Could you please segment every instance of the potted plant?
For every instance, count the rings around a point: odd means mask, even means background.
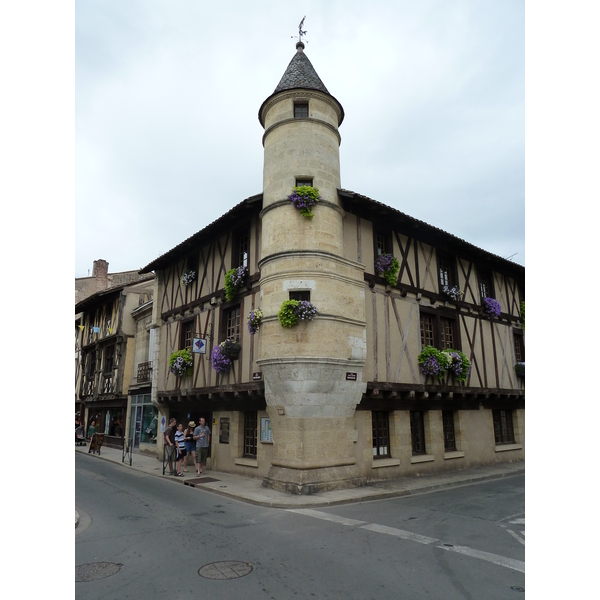
[[[391,254],[381,254],[375,262],[375,268],[376,272],[382,273],[385,280],[391,286],[395,286],[397,282],[399,267],[399,261]]]
[[[525,377],[525,363],[523,362],[517,362],[515,365],[515,372],[516,376],[524,379]]]
[[[447,372],[451,374],[457,382],[466,383],[470,370],[470,361],[461,351],[453,350],[446,350],[442,352],[447,356]]]
[[[263,316],[263,311],[259,308],[250,311],[248,315],[248,319],[247,324],[250,335],[254,335],[258,329],[262,320]]]
[[[443,292],[456,302],[460,302],[465,294],[456,286],[451,287],[453,288],[448,288],[448,286],[443,286]]]
[[[490,297],[485,297],[483,305],[484,311],[488,319],[492,320],[500,317],[501,312],[501,308],[500,303],[496,300]]]
[[[461,351],[450,349],[441,351],[432,346],[426,346],[418,356],[418,363],[420,366],[420,370],[425,376],[430,375],[436,377],[441,380],[448,374],[452,375],[456,382],[466,383],[470,370],[470,361]]]
[[[225,290],[226,298],[228,302],[234,299],[239,289],[242,285],[247,274],[247,267],[242,266],[234,268],[228,271],[225,275]]]
[[[193,358],[191,353],[188,349],[184,349],[172,353],[169,362],[169,369],[174,375],[182,377],[189,375],[193,372]]]
[[[418,363],[420,366],[420,370],[425,376],[430,375],[442,379],[444,378],[447,369],[448,357],[443,353],[432,346],[426,346],[418,356]]]
[[[287,197],[295,208],[299,209],[301,215],[307,218],[312,219],[314,215],[310,209],[321,199],[318,188],[305,185],[295,187],[294,186],[292,194],[288,195]]]
[[[214,369],[219,373],[228,372],[231,366],[233,360],[237,359],[241,349],[241,345],[230,337],[213,348],[211,355],[211,363]]]
[[[306,320],[310,321],[318,312],[318,311],[315,305],[308,301],[287,300],[282,303],[281,309],[278,314],[278,320],[283,327],[291,328],[301,320]]]
[[[180,279],[181,284],[185,286],[186,285],[190,284],[192,282],[196,279],[196,272],[192,270],[188,270],[183,273],[183,274]]]

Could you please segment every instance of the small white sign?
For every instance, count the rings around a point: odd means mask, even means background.
[[[192,349],[193,353],[206,354],[207,345],[207,341],[206,338],[193,338]]]

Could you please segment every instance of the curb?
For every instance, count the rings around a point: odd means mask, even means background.
[[[373,493],[359,497],[330,500],[324,500],[320,502],[291,503],[266,500],[264,501],[242,496],[228,491],[200,486],[186,484],[186,479],[135,469],[140,472],[184,485],[189,488],[198,489],[249,504],[263,507],[281,509],[312,508],[319,508],[360,503],[402,497],[419,495],[473,484],[516,476],[525,475],[525,467],[507,472],[503,472],[470,476],[458,481],[451,481],[420,486],[414,489],[407,489],[389,490]],[[106,458],[101,455],[93,454],[92,455],[107,461],[130,469],[134,467]],[[78,523],[79,516],[76,512],[76,528]]]

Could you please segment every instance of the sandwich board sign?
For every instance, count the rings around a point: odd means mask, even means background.
[[[206,338],[193,338],[192,349],[192,353],[206,354],[207,342]]]

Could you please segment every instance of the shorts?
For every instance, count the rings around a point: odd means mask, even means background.
[[[185,446],[187,454],[190,454],[191,452],[195,452],[196,448],[196,446],[195,442],[185,442]]]
[[[196,448],[197,462],[205,464],[207,460],[208,456],[208,447],[201,447],[197,446]]]
[[[184,449],[179,448],[178,451],[177,456],[177,460],[180,460],[184,458],[187,454],[186,450]]]
[[[167,444],[165,444],[164,449],[166,459],[170,462],[172,461],[175,455],[175,448],[174,446],[170,446]]]

